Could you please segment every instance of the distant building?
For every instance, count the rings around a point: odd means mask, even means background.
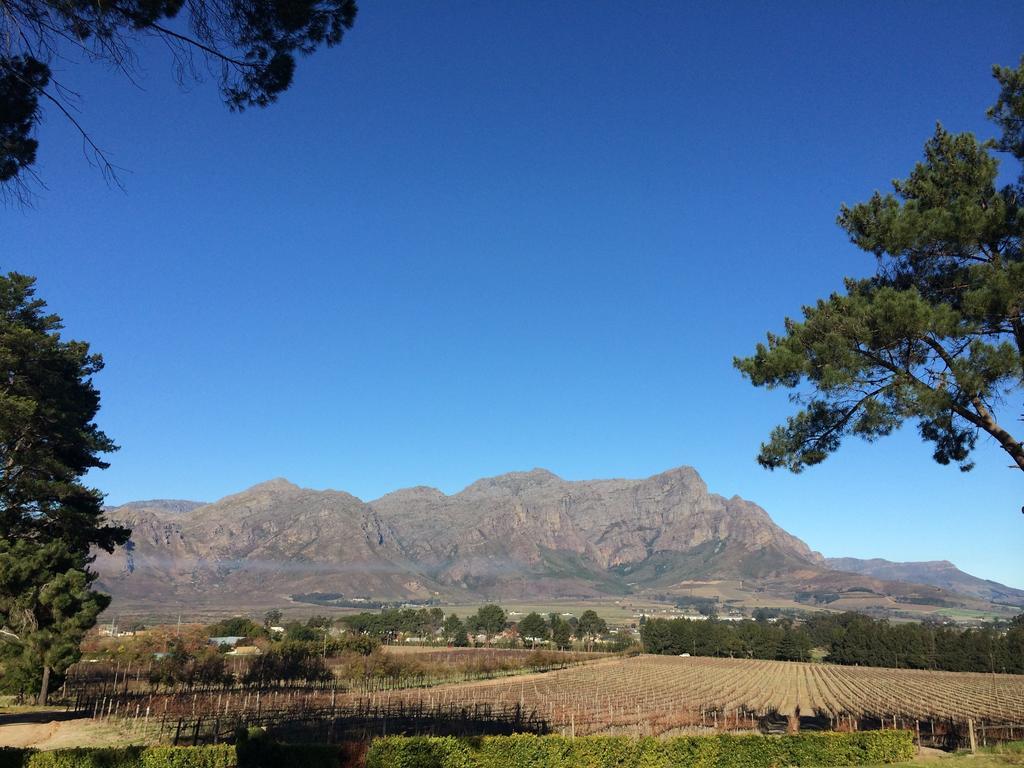
[[[134,630],[121,630],[114,626],[104,626],[99,629],[99,634],[102,636],[118,638],[121,637],[133,637],[138,633]]]
[[[240,646],[236,645],[233,650],[228,652],[226,655],[237,656],[253,656],[261,654],[260,649],[256,646]]]
[[[240,636],[221,636],[219,637],[210,637],[207,642],[217,647],[224,645],[234,648],[242,640],[247,638]]]

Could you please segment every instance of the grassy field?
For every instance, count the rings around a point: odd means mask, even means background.
[[[951,608],[939,608],[934,611],[934,615],[940,615],[948,617],[955,620],[981,620],[1006,619],[1008,615],[1015,615],[1014,611],[1019,612],[1019,609],[1012,609],[1008,608],[1005,612],[1000,613],[978,610]]]
[[[1005,768],[1009,766],[1024,766],[1024,742],[1016,742],[982,750],[973,755],[968,752],[946,753],[938,750],[926,749],[912,762],[890,765],[889,768],[929,765],[939,768]]]
[[[23,722],[0,722],[0,746],[31,747],[42,749],[59,749],[77,747],[120,746],[155,743],[155,732],[147,732],[125,720],[58,719],[64,714],[63,710],[51,710],[35,707],[21,707],[17,711]],[[0,709],[2,715],[14,714],[11,708]]]

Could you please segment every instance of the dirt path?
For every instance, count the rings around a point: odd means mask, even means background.
[[[0,746],[27,747],[42,749],[107,745],[111,746],[135,743],[144,743],[145,739],[137,735],[128,734],[123,724],[102,722],[89,719],[76,719],[54,720],[40,722],[37,716],[30,722],[7,722],[0,725]]]
[[[53,721],[48,723],[19,723],[0,725],[0,746],[27,747],[44,747],[66,723]]]

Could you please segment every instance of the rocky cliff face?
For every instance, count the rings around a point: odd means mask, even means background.
[[[639,568],[653,558],[680,559],[719,545],[719,551],[711,556],[702,576],[741,577],[796,566],[819,567],[822,559],[802,542],[775,525],[762,508],[738,498],[728,499],[709,493],[703,481],[692,468],[680,468],[642,480],[566,481],[543,469],[480,480],[450,498],[431,488],[393,493],[369,504],[392,525],[403,551],[446,583],[493,584],[507,580],[511,571],[543,576],[555,570],[575,570],[583,580],[598,574],[603,582],[614,572]],[[764,558],[765,552],[772,553],[771,564]],[[560,569],[551,561],[562,560]]]
[[[433,595],[526,596],[584,596],[621,592],[645,586],[663,586],[685,578],[772,578],[797,570],[816,573],[824,566],[821,557],[773,523],[765,511],[748,501],[711,494],[694,469],[680,468],[640,480],[566,481],[541,468],[479,480],[453,496],[425,486],[401,490],[368,503],[342,492],[304,490],[284,480],[272,480],[214,503],[188,508],[151,501],[112,509],[109,517],[133,527],[132,543],[111,556],[103,554],[96,560],[102,586],[117,595],[208,602],[231,595],[246,603],[275,603],[293,592],[312,591],[390,598],[421,598]]]

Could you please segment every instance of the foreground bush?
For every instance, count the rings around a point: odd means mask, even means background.
[[[287,745],[268,742],[261,739],[240,743],[238,747],[227,745],[192,747],[157,746],[153,747],[80,748],[46,751],[12,748],[0,748],[0,768],[340,768],[339,753],[337,747],[325,745]]]
[[[873,731],[856,733],[812,733],[780,737],[727,734],[666,739],[592,736],[574,739],[552,736],[542,737],[527,735],[459,739],[451,737],[390,737],[373,740],[367,758],[367,768],[780,768],[784,766],[821,767],[877,764],[911,760],[915,751],[910,731]],[[85,748],[45,751],[0,747],[0,768],[340,768],[340,753],[336,746],[278,744],[259,735],[240,739],[238,746]]]
[[[374,740],[367,756],[367,768],[777,768],[781,766],[844,766],[899,762],[912,759],[915,753],[912,733],[908,731],[873,731],[848,734],[828,732],[786,736],[734,735],[727,734],[666,739],[592,736],[573,739],[554,736],[499,736],[465,739],[449,737],[389,737]]]

